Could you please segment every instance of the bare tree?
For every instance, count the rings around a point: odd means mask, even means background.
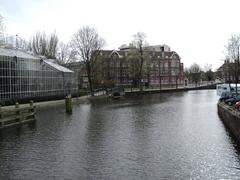
[[[46,33],[37,32],[37,33],[33,35],[32,39],[30,41],[30,48],[35,54],[40,55],[46,56],[47,52],[47,40]]]
[[[0,26],[1,30],[2,30],[4,26],[3,21],[3,17],[0,13]]]
[[[194,64],[190,66],[189,71],[189,75],[191,78],[191,80],[195,83],[196,87],[201,78],[201,69],[199,65],[195,63]]]
[[[129,50],[127,58],[129,66],[130,77],[132,84],[133,87],[137,87],[138,84],[139,86],[139,75],[140,67],[140,63],[139,59],[140,59],[138,51],[134,46],[130,45],[130,52]]]
[[[57,35],[55,31],[54,33],[51,34],[47,42],[47,57],[51,59],[56,59],[57,52],[58,42],[59,40]]]
[[[72,62],[75,62],[77,59],[76,54],[78,53],[72,49],[69,43],[67,44],[66,44],[62,42],[60,42],[58,47],[57,58],[57,62],[60,64],[64,64]]]
[[[19,49],[27,51],[29,50],[28,42],[24,39],[20,37],[17,35],[16,34],[15,41],[14,43],[16,43],[11,46],[16,47],[16,49]]]
[[[233,72],[234,72],[234,78],[236,86],[236,94],[237,92],[237,83],[239,82],[240,64],[239,55],[240,39],[240,34],[233,34],[229,40],[228,42],[227,49],[227,55],[230,65],[232,62],[233,66],[229,66],[229,70]]]
[[[204,71],[203,74],[203,79],[207,81],[212,81],[214,78],[214,72],[212,70],[212,65],[210,64],[205,64],[203,70]]]
[[[212,69],[207,70],[209,71],[204,72],[204,75],[207,81],[212,81],[214,78],[214,71],[213,73]]]
[[[184,77],[186,77],[189,81],[191,77],[190,76],[190,69],[186,67],[184,69]]]
[[[71,45],[74,51],[75,50],[76,51],[85,65],[88,79],[89,87],[91,95],[94,96],[92,82],[93,78],[92,75],[94,70],[94,66],[98,58],[98,56],[100,53],[100,51],[104,44],[104,39],[100,37],[98,33],[95,29],[88,26],[84,26],[86,27],[81,28],[73,35]]]
[[[127,60],[129,65],[130,78],[132,82],[133,87],[140,87],[141,92],[142,90],[142,86],[143,74],[145,74],[149,83],[150,70],[149,57],[150,56],[148,51],[144,46],[144,50],[143,48],[141,54],[139,50],[136,46],[137,45],[131,44],[129,45],[130,49],[127,56]]]
[[[29,49],[35,53],[35,54],[44,56],[51,59],[56,59],[57,52],[58,38],[55,32],[53,33],[48,37],[47,37],[46,33],[37,32],[32,38],[30,41],[29,46],[30,46]]]
[[[133,45],[136,49],[138,54],[139,60],[140,63],[138,64],[140,65],[138,75],[138,82],[140,89],[141,92],[143,90],[142,79],[143,69],[144,59],[145,61],[144,56],[144,51],[146,44],[147,44],[145,38],[146,40],[146,36],[145,33],[141,32],[138,32],[138,33],[134,35]]]
[[[5,39],[4,35],[5,27],[3,20],[3,17],[0,13],[0,45],[3,45],[5,43]]]

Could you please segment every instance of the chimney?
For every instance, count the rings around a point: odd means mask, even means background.
[[[161,52],[164,52],[164,46],[159,47],[161,48]]]
[[[159,47],[161,48],[162,56],[163,59],[164,57],[164,46]]]

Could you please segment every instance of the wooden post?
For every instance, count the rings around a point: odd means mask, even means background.
[[[29,113],[31,113],[29,117],[33,117],[31,118],[35,119],[35,115],[34,108],[33,100],[30,101],[30,106]]]
[[[2,117],[2,106],[0,104],[0,120]]]
[[[17,120],[20,124],[21,120],[20,116],[19,103],[17,101],[15,104],[15,108],[17,109],[16,114],[16,122]]]
[[[30,112],[34,112],[34,110],[33,101],[31,99],[30,104]]]
[[[1,121],[2,117],[2,106],[0,104],[0,128],[3,128],[4,127],[4,123],[5,122]]]
[[[19,108],[19,103],[17,101],[15,104],[15,108]]]
[[[66,110],[67,113],[72,113],[72,100],[71,95],[67,95],[69,96],[66,96],[65,100]]]

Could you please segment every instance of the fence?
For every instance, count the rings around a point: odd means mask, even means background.
[[[18,103],[15,104],[15,108],[7,109],[5,109],[0,106],[0,129],[1,129],[14,126],[23,124],[28,123],[35,121],[35,108],[33,104],[33,101],[31,101],[29,107],[20,107]]]

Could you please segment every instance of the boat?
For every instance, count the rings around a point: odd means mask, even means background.
[[[111,92],[109,96],[114,99],[118,99],[124,96],[125,95],[124,88],[122,87],[115,87],[111,89]]]

